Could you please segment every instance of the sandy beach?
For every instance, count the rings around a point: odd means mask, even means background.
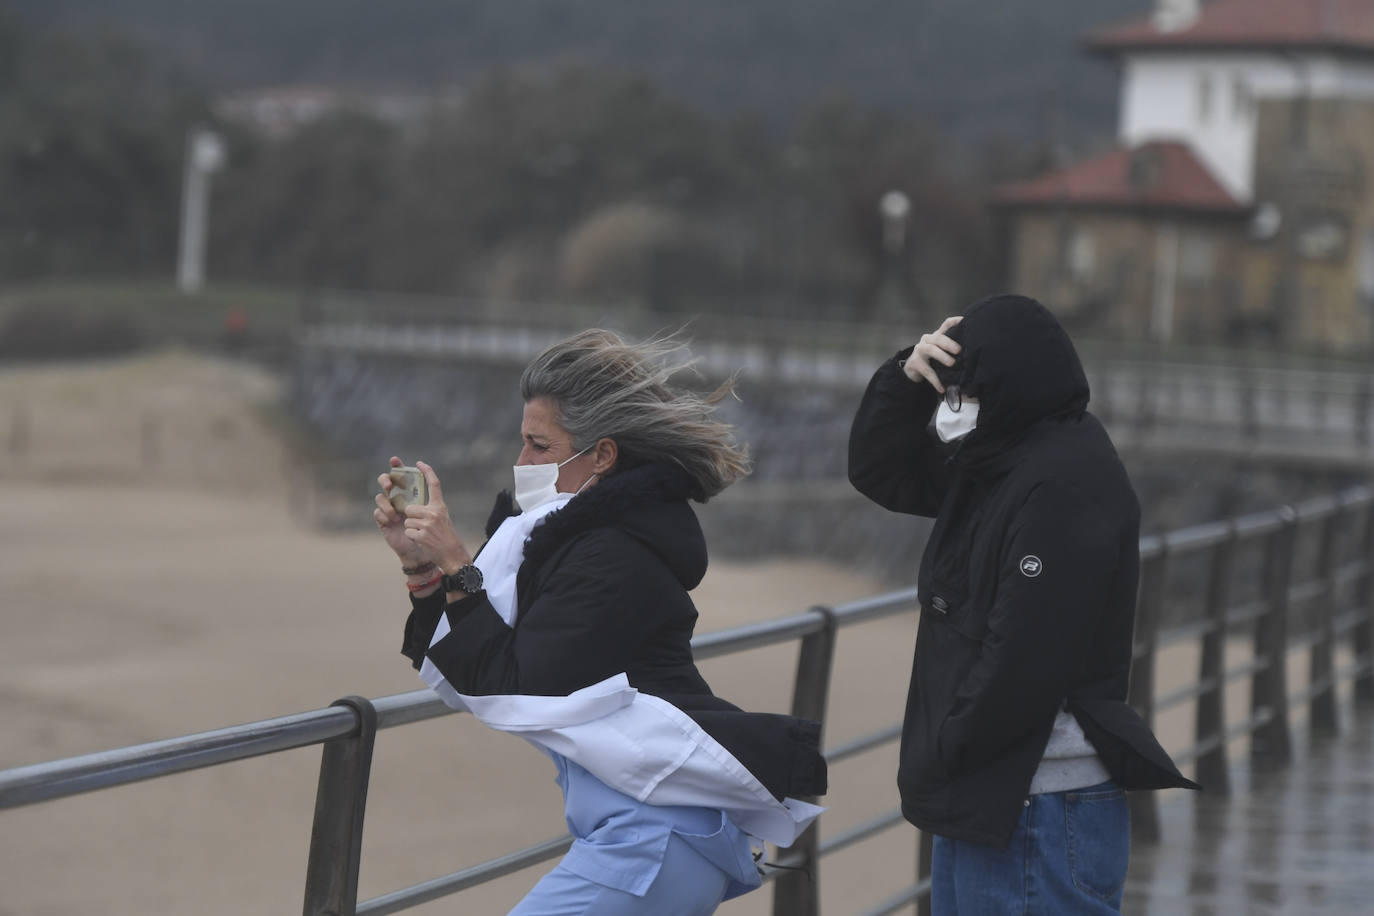
[[[406,604],[394,559],[372,533],[324,534],[296,522],[284,476],[285,450],[262,418],[261,405],[276,397],[273,379],[257,370],[173,352],[116,363],[9,370],[0,374],[0,416],[11,454],[0,474],[0,630],[0,767],[11,767],[322,707],[345,695],[383,696],[423,686],[397,650]],[[311,748],[0,813],[0,915],[289,913],[300,910],[319,753]],[[360,900],[447,873],[562,832],[561,803],[548,760],[514,737],[488,733],[468,717],[452,716],[379,734],[366,818]],[[884,591],[877,580],[822,561],[782,560],[744,564],[716,560],[695,597],[703,633]],[[842,631],[826,742],[833,745],[900,718],[916,617],[910,615]],[[849,912],[874,904],[913,879],[916,831],[903,825],[862,846],[826,859],[821,884],[827,912]],[[792,645],[702,663],[716,692],[749,709],[786,711],[796,650]],[[825,830],[838,832],[895,804],[895,747],[834,767]],[[502,913],[543,872],[541,867],[417,909],[416,913]],[[1192,673],[1194,662],[1182,651],[1161,662],[1160,690]],[[768,912],[767,891],[725,905],[726,916]],[[1186,745],[1191,721],[1161,722],[1166,746]]]

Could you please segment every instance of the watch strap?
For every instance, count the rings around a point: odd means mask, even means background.
[[[468,594],[472,594],[483,590],[483,575],[479,568],[471,564],[466,564],[451,574],[445,574],[442,578],[442,587],[445,592],[460,591]]]

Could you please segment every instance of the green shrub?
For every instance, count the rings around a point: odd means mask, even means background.
[[[31,304],[17,308],[0,321],[0,359],[35,360],[114,355],[135,351],[144,346],[148,338],[145,329],[134,316],[123,314],[85,314],[67,307]]]

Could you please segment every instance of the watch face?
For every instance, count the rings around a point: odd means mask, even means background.
[[[445,588],[450,591],[459,590],[468,593],[472,593],[483,590],[483,577],[480,569],[472,565],[465,565],[453,574],[445,577]]]
[[[471,594],[483,590],[483,576],[481,570],[473,565],[465,565],[454,573],[443,576],[443,588],[447,591],[460,591]]]
[[[472,565],[467,565],[460,570],[459,574],[464,584],[463,590],[470,593],[480,591],[483,585],[483,576],[480,569]]]

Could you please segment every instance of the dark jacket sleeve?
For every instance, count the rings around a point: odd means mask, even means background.
[[[1073,685],[1081,680],[1096,627],[1109,604],[1110,585],[1119,561],[1119,520],[1104,512],[1088,495],[1062,483],[1040,483],[1031,492],[1003,541],[996,599],[989,613],[979,656],[963,681],[937,738],[941,762],[952,772],[976,769],[999,756],[1010,745],[1051,721]],[[1024,571],[1028,556],[1038,561]]]
[[[926,428],[939,402],[939,394],[928,382],[912,382],[898,364],[912,352],[910,347],[885,362],[871,378],[853,422],[849,439],[848,476],[854,487],[874,502],[892,511],[931,517],[939,510],[950,472],[936,437]]]
[[[468,610],[485,602],[482,595],[469,596],[456,603],[451,607],[447,607],[445,591],[440,589],[422,599],[411,595],[412,611],[406,622],[401,652],[410,660],[417,671],[421,668],[427,649],[440,619],[446,609],[454,616],[466,614]],[[485,525],[486,534],[489,539],[505,519],[517,513],[511,493],[502,489],[498,494]],[[478,557],[486,545],[485,541],[476,553]]]
[[[412,610],[406,621],[401,652],[410,659],[414,668],[419,670],[440,618],[448,607],[452,613],[464,613],[467,607],[478,603],[482,600],[481,596],[470,596],[451,606],[446,605],[445,593],[441,589],[421,599],[411,595]]]
[[[612,528],[600,528],[577,536],[564,552],[546,562],[557,564],[552,570],[541,569],[536,598],[520,614],[515,627],[508,627],[483,596],[462,606],[450,605],[447,610],[451,631],[427,651],[428,657],[456,690],[467,695],[520,694],[562,696],[626,670],[643,640],[660,622],[655,595],[682,587],[662,562],[637,540]]]
[[[662,695],[663,699],[680,709],[727,749],[780,801],[788,797],[806,799],[826,794],[828,786],[828,767],[821,750],[821,726],[819,722],[780,714],[746,713],[724,700],[710,695]]]

